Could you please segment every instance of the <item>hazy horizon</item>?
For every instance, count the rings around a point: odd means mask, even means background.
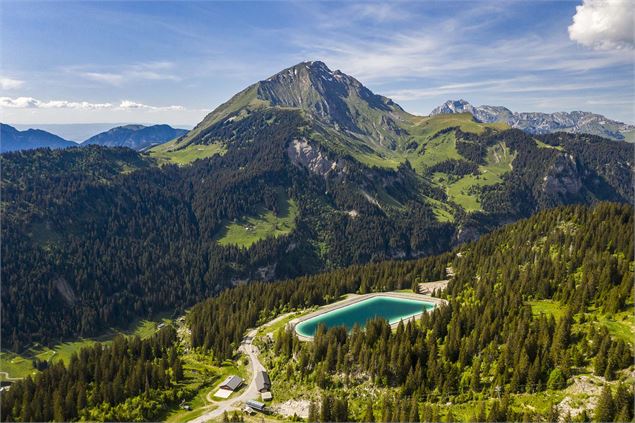
[[[119,126],[130,125],[139,125],[150,126],[164,123],[158,122],[119,122],[101,123],[97,122],[93,123],[43,123],[45,124],[30,123],[22,124],[18,123],[2,122],[14,127],[21,131],[32,129],[38,129],[46,131],[70,141],[80,143],[97,134]],[[169,125],[174,128],[179,129],[192,129],[193,125],[182,124],[180,125]]]

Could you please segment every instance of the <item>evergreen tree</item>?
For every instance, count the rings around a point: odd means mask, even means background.
[[[451,407],[448,407],[447,410],[446,419],[445,417],[445,422],[450,423],[454,423],[455,421],[454,415],[453,415]]]
[[[419,407],[418,403],[415,397],[413,396],[411,401],[409,418],[408,419],[409,422],[420,422]]]
[[[375,418],[373,408],[373,402],[369,400],[366,405],[365,413],[364,414],[363,418],[363,422],[369,423],[373,423],[375,422]]]
[[[594,421],[599,422],[610,422],[614,420],[615,412],[613,398],[611,392],[610,386],[606,383],[603,388],[595,410]]]
[[[333,409],[333,401],[332,397],[326,395],[322,397],[320,412],[320,422],[330,422],[334,421],[334,417],[332,413]]]
[[[314,423],[319,421],[319,415],[318,406],[315,401],[311,401],[309,405],[309,409],[308,420],[309,423]]]

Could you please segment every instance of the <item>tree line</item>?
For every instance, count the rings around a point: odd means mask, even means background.
[[[170,405],[175,403],[181,396],[177,384],[183,377],[183,365],[175,346],[176,332],[173,327],[167,326],[148,339],[141,340],[138,336],[130,338],[123,336],[116,337],[110,345],[98,343],[91,347],[81,349],[79,353],[73,354],[67,364],[60,360],[34,377],[28,376],[23,380],[16,382],[0,397],[2,421],[59,421],[86,420],[127,421],[141,419],[145,420],[155,418]]]

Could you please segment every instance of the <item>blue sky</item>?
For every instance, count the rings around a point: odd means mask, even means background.
[[[338,69],[359,79],[373,91],[391,97],[411,113],[424,114],[447,99],[463,98],[474,104],[504,105],[515,111],[556,111],[585,110],[601,113],[618,120],[634,122],[633,9],[629,0],[581,0],[573,1],[488,2],[484,1],[390,2],[201,2],[1,2],[0,39],[1,43],[0,98],[3,122],[14,123],[160,122],[195,125],[206,113],[248,85],[303,60],[322,60],[332,69]]]

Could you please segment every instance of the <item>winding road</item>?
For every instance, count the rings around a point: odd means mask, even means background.
[[[259,349],[252,343],[259,329],[255,328],[250,330],[243,339],[238,350],[246,355],[249,359],[251,366],[250,383],[238,397],[230,398],[224,401],[214,402],[210,401],[212,391],[207,397],[208,400],[218,407],[188,422],[193,423],[203,423],[219,417],[226,411],[236,410],[239,403],[243,403],[250,399],[255,399],[259,400],[259,393],[256,386],[255,375],[257,371],[265,370],[258,357],[259,353]],[[261,328],[265,328],[287,317],[293,313],[286,313],[272,320],[261,326]]]

